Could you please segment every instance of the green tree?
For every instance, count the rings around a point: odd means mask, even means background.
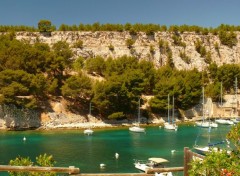
[[[41,32],[51,32],[52,30],[52,26],[51,21],[47,20],[40,20],[38,23],[38,30]]]
[[[53,52],[52,52],[47,59],[47,61],[48,69],[46,70],[48,74],[50,80],[57,79],[57,84],[59,85],[55,88],[57,88],[54,93],[57,95],[58,93],[60,96],[60,88],[62,87],[64,79],[65,79],[64,74],[65,73],[72,67],[72,62],[71,58],[73,55],[72,51],[71,51],[68,43],[64,41],[60,41],[56,43],[52,46]]]
[[[240,78],[240,67],[238,65],[232,64],[225,64],[219,67],[218,68],[216,74],[216,81],[221,82],[222,80],[223,86],[226,90],[226,91],[230,91],[234,89],[235,78],[237,77],[238,81]]]
[[[73,63],[72,65],[74,66],[72,66],[75,71],[80,72],[81,72],[82,68],[83,70],[84,64],[84,58],[82,57],[78,57]]]
[[[66,97],[70,97],[72,99],[79,100],[84,99],[82,100],[90,99],[92,92],[92,86],[91,79],[82,73],[77,74],[79,75],[70,76],[66,81],[62,87],[61,89],[62,91],[62,95]]]
[[[31,83],[34,77],[34,75],[29,74],[22,70],[5,70],[1,72],[0,73],[0,95],[1,93],[3,97],[1,103],[5,103],[14,104],[18,106],[24,106],[25,103],[31,101],[28,99],[21,98],[21,96],[28,96],[32,95],[30,90],[31,88]]]
[[[197,70],[185,71],[180,71],[168,69],[166,69],[170,67],[166,67],[162,69],[158,69],[156,79],[157,81],[155,85],[154,93],[154,97],[150,102],[150,106],[153,112],[158,112],[166,109],[166,98],[168,94],[175,97],[175,103],[176,109],[187,109],[193,106],[194,105],[198,104],[200,98],[201,92],[201,75]]]
[[[106,68],[105,62],[103,58],[99,56],[95,57],[97,58],[89,58],[87,61],[86,59],[85,68],[86,69],[88,73],[94,74],[103,75],[104,72]]]

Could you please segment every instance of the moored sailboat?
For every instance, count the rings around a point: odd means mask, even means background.
[[[165,122],[164,124],[164,128],[169,130],[173,130],[177,131],[178,127],[174,122],[174,95],[173,98],[173,102],[172,117],[172,124],[170,121],[170,117],[169,102],[169,93],[168,96],[168,122]]]
[[[228,125],[233,125],[234,123],[234,121],[226,119],[222,119],[220,118],[221,119],[216,119],[215,122],[219,124]],[[221,100],[220,107],[222,108],[223,107],[222,98],[222,93],[223,95],[222,90],[222,81],[221,83]]]
[[[133,124],[135,125],[131,127],[128,129],[132,132],[136,132],[141,133],[145,132],[145,128],[140,127],[140,99],[139,97],[138,108],[138,119],[137,123]]]
[[[218,124],[214,122],[210,121],[209,117],[207,121],[206,122],[205,115],[205,110],[204,106],[205,102],[204,97],[204,86],[202,89],[202,97],[203,95],[202,102],[202,120],[200,122],[196,122],[196,126],[200,127],[205,128],[213,127],[214,128],[218,127]]]
[[[88,135],[92,135],[94,131],[89,127],[90,128],[88,128],[84,130],[84,134]],[[90,101],[89,108],[89,113],[88,118],[92,117],[91,116],[91,103]]]

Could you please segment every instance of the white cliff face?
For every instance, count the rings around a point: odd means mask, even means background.
[[[126,32],[85,32],[73,31],[63,32],[57,31],[51,33],[51,36],[45,36],[37,32],[16,32],[16,38],[20,40],[27,40],[31,43],[38,41],[49,44],[50,46],[59,41],[65,41],[69,43],[71,47],[72,47],[74,43],[80,40],[83,41],[83,48],[72,48],[74,53],[74,57],[81,56],[85,58],[100,56],[106,58],[110,57],[115,58],[120,57],[124,55],[137,57],[139,59],[145,59],[153,62],[157,68],[166,64],[167,60],[166,54],[161,53],[158,44],[159,40],[161,39],[168,42],[172,53],[172,58],[176,68],[181,69],[190,69],[195,68],[202,70],[207,65],[204,60],[196,50],[195,47],[195,43],[197,39],[201,41],[203,46],[211,53],[212,62],[215,62],[218,66],[226,63],[230,64],[234,63],[236,64],[240,63],[240,43],[238,42],[236,46],[229,48],[228,46],[222,45],[218,37],[212,34],[204,35],[186,32],[180,35],[182,42],[186,43],[186,47],[185,49],[181,46],[175,46],[172,38],[172,34],[168,32],[158,32],[151,36],[146,35],[145,33],[141,32],[133,36]],[[180,56],[180,52],[183,52],[183,50],[190,59],[190,64],[186,63]],[[128,48],[126,44],[126,39],[131,39],[135,41],[131,49]],[[219,50],[217,51],[214,44],[218,42]],[[240,40],[240,33],[236,32],[238,41]],[[111,44],[115,48],[113,50],[108,49]],[[154,52],[150,52],[150,46],[152,46]]]

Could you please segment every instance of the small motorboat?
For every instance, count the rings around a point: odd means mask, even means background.
[[[135,132],[141,132],[139,133],[145,132],[145,128],[141,128],[140,126],[133,126],[129,128],[130,131]]]
[[[84,134],[88,135],[92,135],[93,134],[93,130],[91,129],[86,129],[85,131],[84,129]]]
[[[150,158],[147,160],[135,160],[134,164],[135,166],[135,168],[139,169],[139,170],[144,172],[149,169],[158,168],[164,168],[163,162],[164,163],[169,162],[169,161],[163,158],[158,158],[152,157],[154,158]],[[162,172],[164,173],[160,173],[165,176],[165,175],[168,176],[166,175],[171,174],[171,172]]]
[[[217,123],[227,125],[232,125],[235,123],[233,121],[225,119],[219,119],[215,120]]]

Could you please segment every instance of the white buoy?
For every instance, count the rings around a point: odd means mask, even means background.
[[[101,163],[100,166],[101,169],[105,168],[106,165],[103,163]]]
[[[171,152],[172,154],[176,152],[176,150],[171,150]]]
[[[26,141],[26,137],[24,135],[23,140],[24,141]]]
[[[118,159],[119,158],[119,154],[117,153],[115,153],[115,158]]]

